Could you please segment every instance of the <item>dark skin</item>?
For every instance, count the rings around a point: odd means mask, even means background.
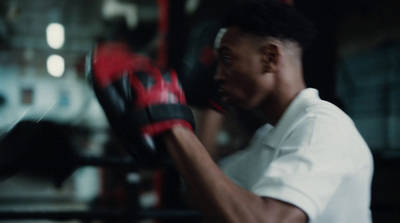
[[[256,45],[250,36],[242,36],[238,28],[229,28],[222,39],[218,49],[219,66],[216,78],[222,85],[222,90],[225,94],[224,100],[228,103],[242,108],[259,110],[267,114],[269,122],[274,125],[278,122],[284,111],[299,91],[305,88],[304,83],[301,78],[301,68],[300,55],[290,51],[290,47],[279,41],[272,40]],[[195,201],[209,222],[250,223],[256,222],[271,223],[306,223],[308,219],[304,211],[294,205],[268,197],[260,197],[240,187],[231,181],[221,170],[213,160],[203,145],[193,132],[183,127],[177,126],[163,136],[169,152]]]
[[[216,136],[217,136],[221,126],[222,126],[224,116],[219,112],[212,109],[205,109],[201,113],[200,121],[197,124],[197,130],[198,128],[197,136],[209,153],[214,159],[218,157],[218,155],[216,143]]]

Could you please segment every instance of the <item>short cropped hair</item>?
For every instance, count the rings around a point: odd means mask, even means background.
[[[277,0],[239,0],[228,8],[222,23],[223,27],[238,27],[243,33],[252,34],[258,37],[272,37],[283,40],[287,40],[297,42],[299,46],[303,49],[307,47],[313,38],[315,31],[313,24],[303,15],[292,6],[285,3],[278,2]]]

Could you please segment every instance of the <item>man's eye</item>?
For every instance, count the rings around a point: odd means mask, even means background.
[[[229,64],[231,62],[231,58],[226,56],[222,56],[219,58],[221,63],[225,64]]]

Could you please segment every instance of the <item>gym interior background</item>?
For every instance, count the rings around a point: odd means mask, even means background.
[[[182,68],[182,61],[189,46],[197,43],[188,41],[188,37],[200,24],[211,22],[220,16],[229,0],[61,0],[55,1],[1,0],[0,6],[0,222],[195,222],[198,213],[192,210],[177,173],[168,165],[155,168],[144,168],[136,165],[126,153],[109,128],[107,121],[85,78],[85,57],[97,41],[128,41],[137,52],[148,55],[164,65],[175,68],[179,72]],[[336,104],[352,117],[374,154],[375,165],[371,206],[375,223],[400,222],[400,87],[400,2],[396,0],[296,0],[290,2],[314,22],[318,31],[315,41],[305,54],[304,63],[307,84],[320,90],[321,97]],[[242,144],[232,121],[226,123],[218,138],[219,146],[225,150],[229,148],[238,149]]]

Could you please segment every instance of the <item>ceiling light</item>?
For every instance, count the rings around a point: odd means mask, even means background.
[[[64,43],[65,39],[65,37],[64,26],[58,23],[51,23],[47,26],[46,33],[47,42],[50,47],[54,49],[58,49],[62,47]]]
[[[58,55],[52,55],[48,57],[47,62],[47,69],[50,75],[54,76],[55,77],[60,77],[63,75],[65,68],[65,63],[63,57],[62,57]]]

